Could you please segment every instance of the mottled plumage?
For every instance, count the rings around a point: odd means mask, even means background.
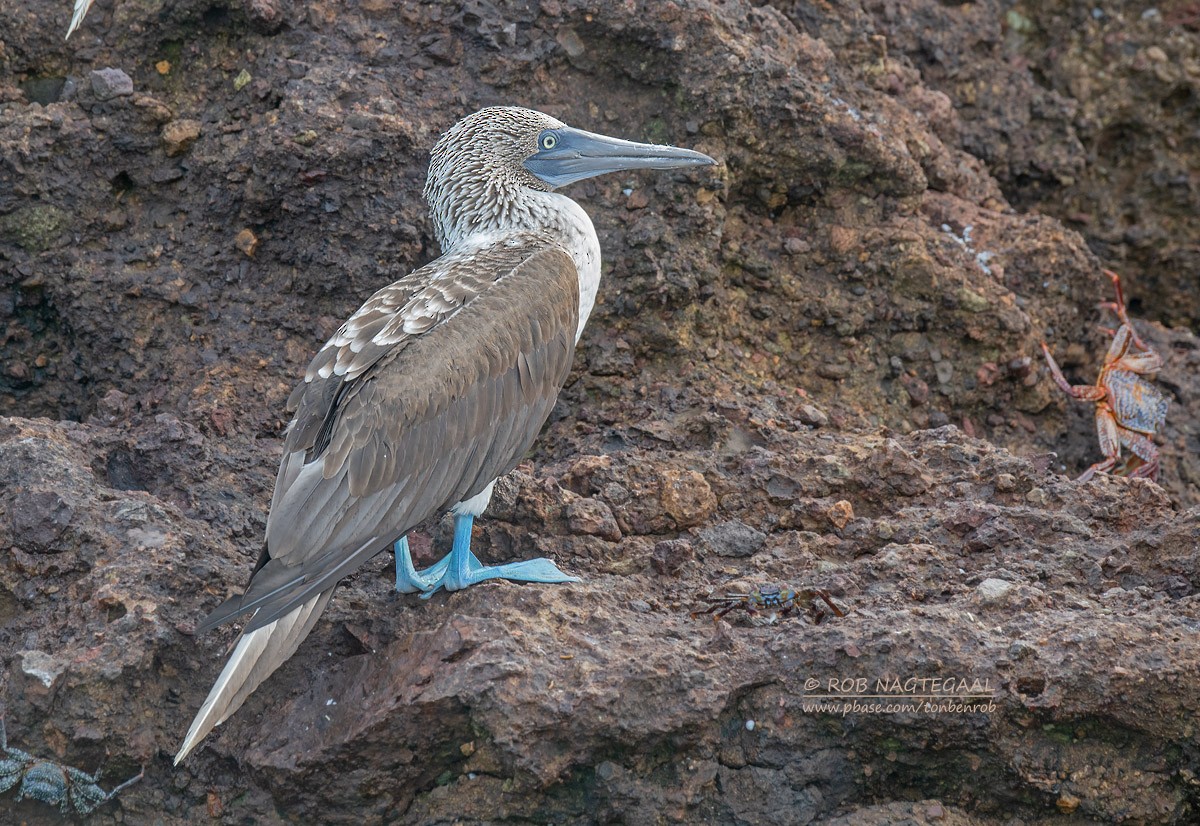
[[[714,163],[709,157],[685,150],[625,142],[572,129],[538,111],[496,107],[476,113],[453,126],[434,147],[425,192],[444,255],[370,297],[315,356],[289,403],[296,412],[287,432],[262,551],[245,593],[227,600],[197,627],[201,631],[250,613],[243,635],[189,730],[175,762],[179,762],[297,648],[325,608],[337,582],[371,557],[396,543],[398,589],[410,592],[461,588],[491,577],[544,583],[575,580],[544,559],[486,568],[469,552],[470,520],[487,506],[495,479],[511,470],[532,445],[569,373],[576,342],[594,302],[600,274],[600,249],[591,221],[575,202],[550,190],[573,180],[626,168],[670,168]],[[423,520],[448,510],[456,515],[455,547],[443,561],[421,573],[412,569],[404,535]]]

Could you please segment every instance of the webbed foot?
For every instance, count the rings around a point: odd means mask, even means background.
[[[414,567],[406,535],[399,539],[394,545],[396,572],[396,591],[407,594],[432,592],[444,576],[450,560],[449,554],[430,567],[419,572]]]
[[[454,540],[451,553],[429,568],[419,572],[413,567],[406,538],[401,538],[395,545],[397,576],[397,589],[403,593],[419,593],[426,599],[441,589],[451,591],[463,589],[482,581],[499,578],[514,581],[545,583],[577,582],[581,580],[562,571],[548,558],[538,558],[494,566],[484,566],[470,550],[471,530],[474,518],[469,515],[456,515]]]

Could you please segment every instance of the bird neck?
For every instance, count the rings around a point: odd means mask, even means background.
[[[594,305],[600,278],[600,250],[598,238],[589,216],[576,202],[562,194],[536,190],[517,184],[494,180],[481,182],[464,182],[456,186],[428,187],[426,191],[438,241],[444,254],[494,242],[497,237],[516,232],[526,232],[541,235],[570,254],[575,264],[579,278],[580,297],[578,339]]]
[[[426,193],[438,241],[444,252],[457,248],[470,238],[516,231],[553,231],[555,215],[544,197],[550,193],[539,192],[503,179],[472,179],[474,180],[443,182],[436,187],[432,179]]]

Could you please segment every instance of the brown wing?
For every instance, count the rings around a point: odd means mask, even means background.
[[[288,435],[268,521],[266,547],[244,596],[227,601],[200,625],[200,631],[257,608],[246,632],[265,626],[332,585],[423,520],[475,494],[515,466],[534,441],[570,371],[578,322],[578,278],[571,256],[531,235],[501,241],[476,255],[443,258],[373,297],[315,357],[305,383],[292,395],[298,409]]]

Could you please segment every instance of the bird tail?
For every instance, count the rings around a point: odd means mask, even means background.
[[[174,761],[177,766],[212,729],[230,717],[260,684],[294,653],[322,614],[333,592],[332,588],[317,594],[288,613],[267,625],[242,636],[200,710],[193,721]]]
[[[65,39],[69,39],[71,35],[81,24],[89,9],[92,4],[93,0],[75,0],[73,16],[68,29]]]

